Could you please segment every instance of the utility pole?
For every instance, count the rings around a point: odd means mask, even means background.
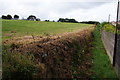
[[[113,66],[115,66],[115,61],[117,48],[117,32],[118,24],[119,20],[118,20],[120,15],[119,14],[119,0],[118,1],[117,12],[116,25],[115,37],[114,48],[113,61]]]
[[[109,13],[108,20],[108,24],[110,21],[110,19],[111,15]]]

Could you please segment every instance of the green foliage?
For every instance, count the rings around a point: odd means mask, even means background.
[[[2,19],[12,19],[12,16],[8,14],[7,16],[2,15]]]
[[[68,22],[73,23],[77,23],[79,22],[74,19],[72,19],[64,18],[66,19],[62,18],[59,18],[58,22]]]
[[[2,16],[1,18],[3,19],[7,19],[7,16],[3,15]]]
[[[36,20],[36,16],[32,15],[31,15],[26,19],[29,20]]]
[[[2,59],[3,63],[3,79],[22,79],[20,78],[24,79],[28,79],[33,77],[31,76],[38,71],[35,70],[38,70],[39,71],[36,66],[35,62],[34,61],[34,56],[30,54],[31,55],[26,54],[16,53],[12,53],[7,50],[4,49],[2,54],[3,56],[3,61]]]
[[[100,24],[100,23],[96,21],[84,21],[79,23],[91,24],[97,24],[95,25]]]
[[[108,32],[112,32],[115,33],[115,26],[114,26],[110,24],[105,24],[103,28],[101,29],[108,31]]]
[[[92,43],[94,47],[93,48],[91,52],[93,55],[93,63],[92,70],[91,70],[93,73],[94,74],[90,77],[95,78],[117,78],[117,76],[111,64],[108,56],[104,48],[103,44],[101,40],[101,37],[99,27],[97,27],[93,34],[94,34],[95,41]]]
[[[102,23],[97,25],[97,28],[102,29],[106,23],[107,24],[109,23],[107,22],[102,22]]]
[[[106,22],[102,22],[101,25],[103,26],[110,23]]]
[[[14,15],[14,19],[19,19],[19,16],[18,15]]]
[[[82,75],[82,79],[84,77],[89,77],[91,75],[90,70],[90,67],[87,67],[91,65],[91,61],[91,56],[87,56],[85,55],[90,54],[88,53],[90,49],[89,50],[90,44],[90,39],[93,37],[89,37],[89,39],[87,39],[87,36],[83,41],[83,43],[81,44],[79,44],[79,40],[73,40],[71,47],[75,50],[74,51],[72,61],[72,72],[73,78],[80,78]],[[89,65],[87,64],[86,64],[89,59],[89,63],[90,63]],[[86,74],[89,73],[90,73],[90,74]]]
[[[96,27],[102,30],[105,30],[109,32],[115,33],[115,26],[114,26],[111,24],[107,22],[104,22],[102,23]]]

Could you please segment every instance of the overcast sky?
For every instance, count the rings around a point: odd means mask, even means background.
[[[34,15],[42,20],[46,20],[47,19],[51,20],[55,20],[55,21],[59,19],[60,18],[73,18],[77,20],[78,21],[99,21],[103,22],[108,20],[109,13],[111,16],[111,21],[115,21],[116,19],[117,5],[117,1],[119,0],[0,0],[0,16],[9,14],[13,16],[14,15],[16,14],[20,16],[20,18],[26,18],[30,15]]]

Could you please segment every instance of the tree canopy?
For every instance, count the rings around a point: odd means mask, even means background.
[[[18,15],[14,15],[14,19],[19,19],[19,16]]]
[[[36,16],[32,15],[31,15],[26,19],[29,20],[34,20],[32,21],[36,20]]]
[[[8,14],[7,16],[3,15],[2,14],[2,19],[12,19],[12,16]]]
[[[79,22],[74,19],[72,19],[64,18],[66,19],[62,18],[59,18],[58,22],[68,22],[73,23],[77,23]]]
[[[91,24],[101,24],[99,22],[95,21],[84,21],[79,23]]]

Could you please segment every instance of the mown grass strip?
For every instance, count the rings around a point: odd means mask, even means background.
[[[93,34],[94,34],[95,41],[92,42],[93,46],[94,46],[91,52],[92,52],[93,58],[93,60],[92,69],[91,69],[93,73],[92,78],[117,78],[117,76],[111,64],[108,56],[104,48],[103,44],[101,40],[101,37],[100,32],[98,28],[96,28],[96,29]]]
[[[87,24],[75,23],[70,23],[56,22],[52,22],[36,21],[20,20],[2,20],[2,26],[3,30],[2,28],[3,34],[3,39],[9,39],[14,37],[29,36],[33,35],[36,36],[43,36],[52,35],[56,35],[61,34],[67,32],[73,32],[77,30],[85,29],[90,27],[94,25]]]

